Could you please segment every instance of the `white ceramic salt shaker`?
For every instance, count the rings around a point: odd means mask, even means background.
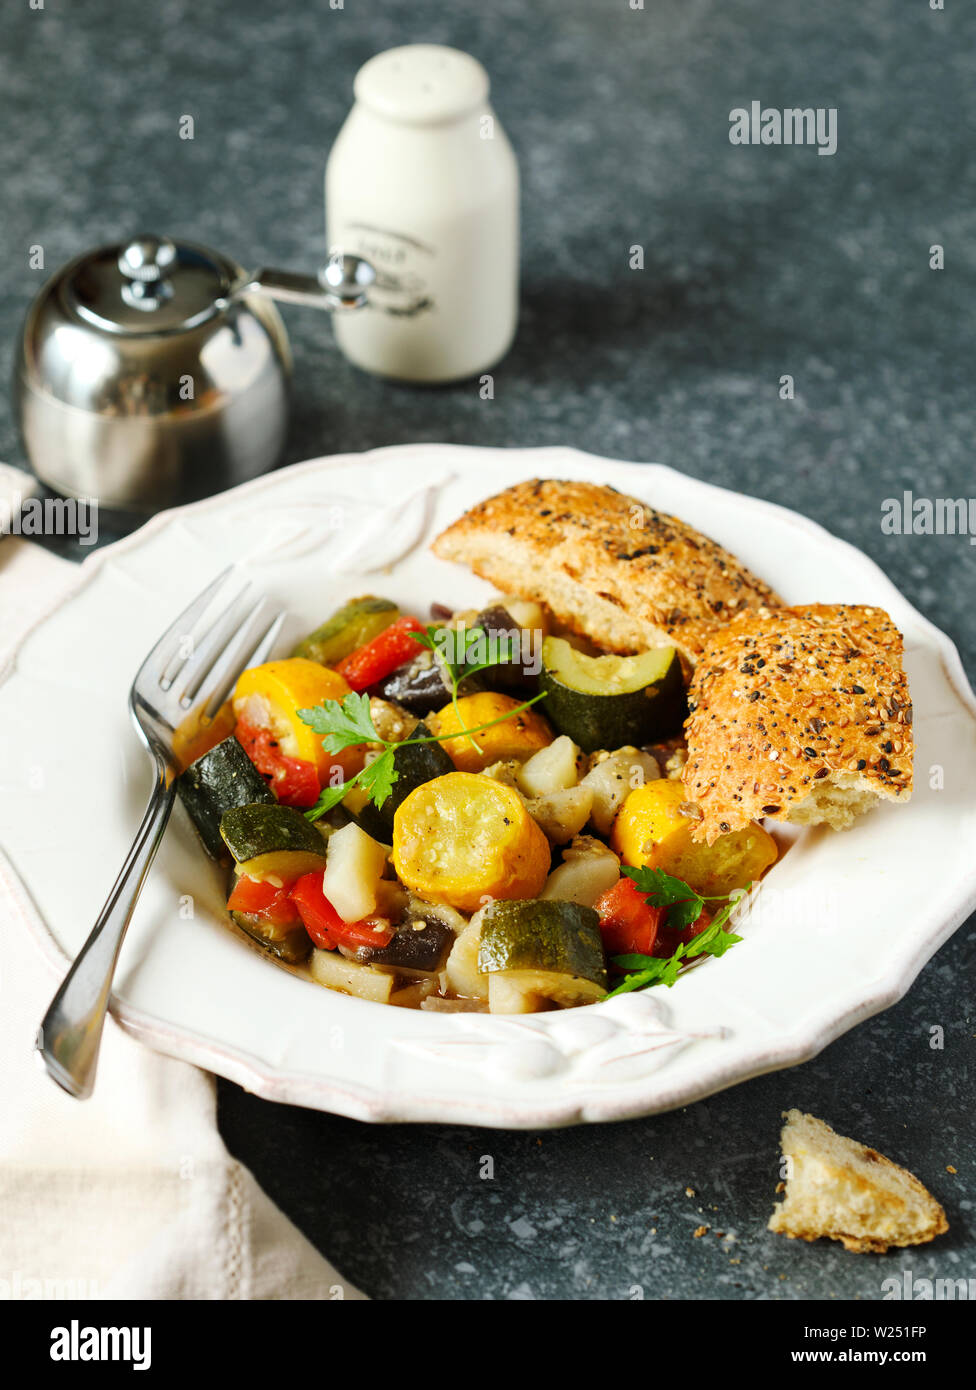
[[[378,274],[365,312],[334,322],[338,346],[351,361],[372,373],[413,382],[443,382],[472,376],[493,367],[510,347],[517,324],[519,240],[518,171],[514,153],[488,101],[489,79],[483,67],[471,56],[449,47],[419,44],[388,50],[369,60],[356,75],[354,105],[330,153],[325,178],[328,244],[368,258]]]

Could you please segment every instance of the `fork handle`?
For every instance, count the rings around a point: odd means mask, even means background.
[[[51,1077],[67,1092],[78,1099],[87,1099],[92,1093],[103,1026],[120,947],[147,874],[160,844],[174,801],[175,784],[161,764],[156,765],[156,780],[146,811],[122,869],[89,936],[50,1005],[39,1028],[35,1045]]]

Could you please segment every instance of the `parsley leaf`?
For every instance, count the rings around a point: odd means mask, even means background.
[[[424,633],[413,633],[414,640],[431,651],[444,667],[451,682],[451,701],[458,718],[459,724],[463,723],[458,703],[459,688],[465,679],[513,658],[516,652],[515,634],[493,634],[478,626],[454,629],[443,626],[428,626]],[[482,751],[472,736],[475,730],[464,730],[463,735],[477,752]]]
[[[622,994],[643,988],[654,983],[659,976],[660,972],[645,971],[637,974],[629,974],[623,982],[605,996],[607,998],[615,997]],[[663,966],[664,962],[659,962]]]
[[[315,821],[342,801],[349,791],[351,786],[358,779],[354,778],[338,785],[324,787],[320,793],[319,799],[315,805],[304,813],[308,820]]]
[[[735,906],[749,892],[748,887],[726,895],[716,895],[706,900],[713,901],[724,900],[724,906],[718,910],[705,930],[687,942],[679,942],[671,957],[653,957],[640,954],[626,954],[613,958],[613,963],[627,972],[623,981],[608,993],[607,998],[659,983],[673,987],[683,967],[693,959],[707,956],[719,957],[743,939],[735,933],[724,929]],[[659,870],[623,866],[622,872],[633,880],[640,891],[645,892],[650,906],[669,907],[667,926],[682,929],[700,918],[706,899],[687,884]]]
[[[327,751],[334,753],[339,752],[348,747],[364,743],[383,742],[372,721],[369,695],[350,692],[343,697],[342,701],[328,700],[317,706],[297,710],[299,718],[316,732],[325,735],[323,743]]]
[[[327,752],[336,753],[346,748],[367,743],[379,746],[379,752],[354,776],[338,786],[324,787],[315,806],[305,812],[307,819],[314,821],[340,803],[353,786],[360,785],[375,805],[380,808],[387,800],[398,777],[395,765],[395,752],[399,746],[438,742],[463,736],[469,737],[519,714],[545,696],[546,692],[541,692],[501,716],[484,724],[442,735],[429,735],[393,741],[382,738],[372,722],[369,695],[349,693],[340,701],[327,699],[317,706],[296,711],[304,723],[323,736],[322,742]]]
[[[676,930],[683,930],[697,921],[704,907],[704,899],[686,883],[662,870],[643,867],[635,868],[623,866],[621,872],[630,878],[644,895],[648,904],[654,907],[668,907],[667,926]]]
[[[394,766],[395,747],[388,745],[380,755],[368,762],[356,779],[357,784],[367,791],[371,799],[377,807],[381,807],[392,793],[393,784],[397,781],[399,775]]]
[[[467,678],[489,668],[513,659],[516,653],[516,640],[514,634],[489,633],[479,626],[455,629],[431,626],[423,633],[413,633],[414,640],[434,653],[442,662],[449,675],[456,694],[458,686]]]

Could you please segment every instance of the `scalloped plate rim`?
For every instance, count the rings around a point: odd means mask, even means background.
[[[759,1043],[747,1057],[711,1067],[700,1080],[669,1086],[665,1077],[652,1072],[643,1086],[654,1095],[642,1096],[631,1082],[625,1095],[611,1095],[612,1086],[593,1081],[591,1094],[500,1101],[416,1090],[393,1098],[368,1085],[356,1086],[317,1074],[277,1068],[252,1053],[166,1021],[113,995],[109,1011],[124,1031],[158,1051],[222,1075],[264,1099],[325,1110],[368,1122],[433,1122],[522,1129],[551,1128],[628,1119],[665,1112],[701,1100],[748,1079],[808,1061],[847,1030],[901,1000],[930,958],[976,908],[976,866],[945,907],[940,922],[898,966],[873,982],[870,992],[811,1024],[780,1032],[776,1045]],[[485,454],[521,455],[539,464],[524,476],[553,475],[547,467],[565,458],[633,470],[642,477],[662,474],[679,480],[681,485],[726,495],[802,530],[820,542],[845,551],[849,559],[906,608],[937,649],[945,678],[976,724],[976,698],[953,640],[913,606],[869,556],[811,519],[778,504],[713,484],[665,465],[606,458],[567,446],[498,448],[420,442],[310,459],[265,475],[220,494],[158,513],[132,534],[95,552],[80,564],[72,583],[59,593],[19,637],[0,669],[0,684],[12,678],[23,643],[58,609],[77,598],[106,562],[137,548],[177,519],[214,510],[278,484],[286,477],[378,459],[421,454],[455,460],[462,468]],[[0,848],[0,876],[11,889],[15,907],[37,941],[55,980],[70,960],[33,903],[12,862]]]

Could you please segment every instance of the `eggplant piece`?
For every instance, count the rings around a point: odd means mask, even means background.
[[[425,783],[455,770],[454,763],[439,743],[419,744],[405,743],[398,746],[394,753],[394,769],[398,773],[389,797],[380,808],[368,801],[356,815],[357,822],[367,834],[384,843],[390,843],[395,812],[410,793]],[[415,728],[411,737],[425,737],[431,732],[422,721]]]
[[[489,689],[505,693],[519,694],[535,691],[541,669],[541,653],[536,653],[536,661],[532,660],[532,653],[524,650],[523,630],[507,610],[500,605],[494,605],[479,612],[472,626],[480,628],[490,636],[509,637],[514,640],[507,645],[513,648],[512,659],[504,660],[480,673],[469,682],[462,682],[461,693],[471,693],[478,689]]]
[[[443,707],[450,697],[450,686],[442,666],[429,649],[422,649],[419,655],[370,688],[369,693],[399,705],[411,713],[421,718]]]
[[[443,966],[455,939],[454,934],[447,925],[436,919],[410,919],[399,926],[391,942],[384,948],[362,946],[355,951],[355,961],[397,974],[405,978],[415,979],[436,974]]]

